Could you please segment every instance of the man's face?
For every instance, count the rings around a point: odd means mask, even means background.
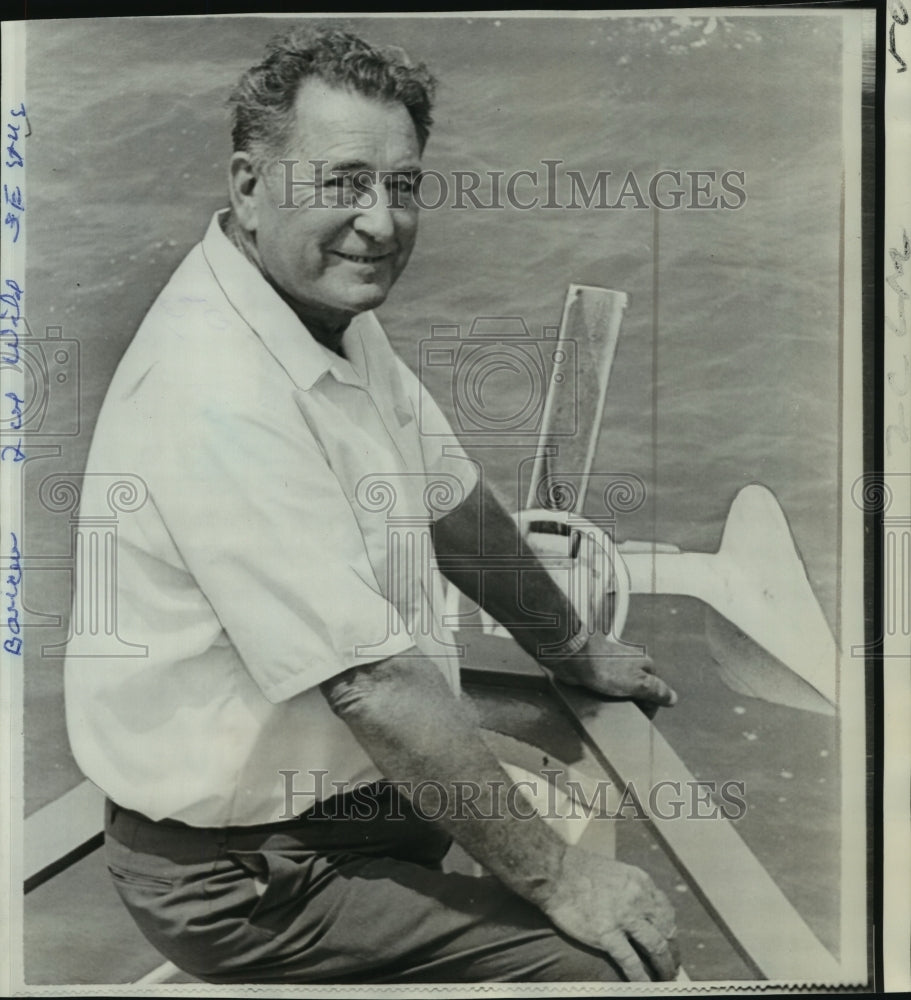
[[[302,85],[296,100],[296,121],[286,158],[296,162],[274,167],[256,189],[255,239],[261,266],[306,321],[330,325],[347,322],[353,315],[380,305],[406,265],[416,240],[418,210],[409,192],[420,168],[420,147],[411,117],[404,106],[366,97],[310,79]],[[306,180],[316,183],[287,188],[285,170],[296,181]]]

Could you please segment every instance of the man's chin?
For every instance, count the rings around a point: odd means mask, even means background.
[[[357,289],[352,290],[344,296],[345,305],[354,314],[377,308],[385,301],[389,291],[389,286],[376,284],[378,285],[364,285]]]

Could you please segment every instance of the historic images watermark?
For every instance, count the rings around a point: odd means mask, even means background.
[[[631,782],[621,786],[605,779],[584,783],[566,775],[562,769],[550,768],[524,779],[481,782],[470,780],[386,781],[381,785],[391,793],[378,794],[378,786],[365,781],[327,780],[328,769],[280,769],[285,807],[280,819],[289,821],[312,809],[312,820],[378,820],[405,820],[401,797],[407,799],[418,816],[426,821],[527,820],[539,818],[547,820],[594,818],[602,819],[679,820],[740,820],[747,812],[744,781],[661,780],[642,790]]]
[[[747,203],[746,176],[742,169],[663,169],[644,175],[628,170],[601,169],[587,175],[577,169],[567,168],[562,159],[543,159],[533,168],[514,170],[455,170],[444,172],[433,169],[390,171],[373,171],[362,167],[332,166],[331,161],[319,159],[308,160],[282,159],[278,161],[283,198],[278,207],[283,209],[314,208],[375,208],[382,198],[389,209],[453,210],[589,210],[593,209],[738,210]]]
[[[854,645],[851,650],[852,657],[865,657],[870,655],[906,659],[911,648],[911,516],[907,500],[911,492],[911,472],[870,472],[859,476],[852,485],[851,493],[852,503],[866,514],[876,515],[880,526],[880,552],[882,572],[882,616],[880,633],[867,643]]]

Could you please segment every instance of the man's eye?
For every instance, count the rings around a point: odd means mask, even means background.
[[[409,175],[395,177],[389,178],[386,183],[387,189],[397,198],[411,198],[414,194],[417,184],[417,178]]]

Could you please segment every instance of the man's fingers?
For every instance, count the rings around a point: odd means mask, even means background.
[[[636,689],[632,693],[636,700],[650,701],[665,706],[674,706],[677,701],[677,695],[661,678],[654,674],[641,672],[636,682]]]
[[[675,976],[679,972],[681,964],[681,959],[679,943],[676,934],[668,938],[668,945],[675,965],[676,971]]]
[[[655,926],[666,940],[676,936],[676,919],[675,912],[666,894],[653,886],[651,896],[651,906],[647,913],[648,920]]]
[[[617,931],[603,937],[601,947],[620,967],[629,981],[650,981],[651,977],[648,974],[643,963],[622,931]]]
[[[655,926],[643,918],[638,918],[629,924],[627,932],[632,939],[644,953],[650,965],[661,980],[672,980],[677,973],[677,963],[668,942]]]

